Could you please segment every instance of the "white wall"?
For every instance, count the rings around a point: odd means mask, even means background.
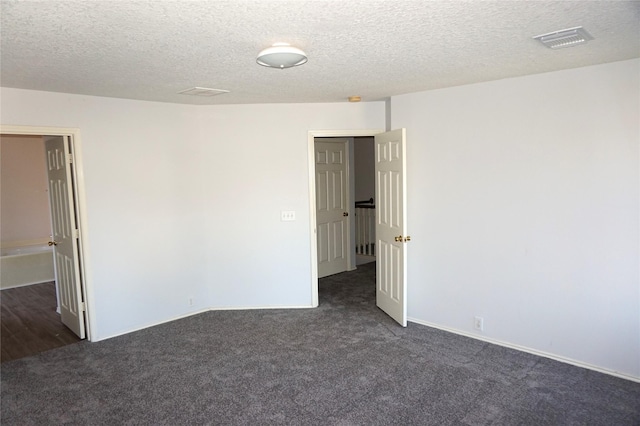
[[[365,201],[375,197],[375,172],[374,137],[361,137],[355,138],[354,149],[354,156],[355,192],[354,201]]]
[[[207,243],[206,260],[208,280],[217,284],[210,287],[212,306],[217,307],[309,306],[312,302],[310,275],[311,267],[309,231],[309,180],[307,140],[309,130],[376,129],[384,126],[384,102],[354,105],[346,103],[326,104],[310,104],[234,105],[202,107],[199,111],[203,129],[207,174],[203,180],[206,196],[206,233],[210,238]],[[296,222],[281,222],[280,215],[281,210],[292,210],[296,212]]]
[[[40,137],[21,137],[8,135],[0,137],[0,204],[1,208],[0,217],[0,239],[2,247],[16,247],[34,244],[47,243],[51,234],[51,226],[47,182],[44,140]]]
[[[197,135],[197,119],[195,107],[11,89],[1,89],[2,124],[79,128],[82,146],[89,232],[83,236],[89,247],[91,256],[87,265],[90,280],[89,309],[95,319],[91,338],[97,340],[185,314],[189,309],[182,294],[189,294],[196,298],[195,308],[206,306],[205,274],[197,254],[203,246],[205,237],[201,231],[203,220],[203,205],[198,176],[201,160]]]
[[[552,354],[640,378],[639,198],[639,60],[400,96],[392,98],[392,128],[406,127],[408,139],[409,254],[409,315],[415,320],[471,334],[474,315],[485,317],[483,337]],[[311,302],[307,130],[382,128],[385,121],[384,103],[332,104],[187,106],[9,89],[0,92],[1,124],[80,128],[82,142],[89,234],[92,311],[96,318],[93,338],[98,340],[211,307],[309,306]],[[296,222],[279,222],[280,210],[296,210]]]
[[[640,60],[616,63],[392,97],[392,128],[407,127],[408,221],[412,241],[408,248],[408,285],[409,315],[416,321],[519,346],[634,377],[640,378],[639,185],[639,90]],[[484,317],[485,330],[482,334],[473,329],[473,316]]]
[[[4,88],[0,93],[3,125],[23,125],[79,128],[82,145],[89,233],[85,237],[90,249],[90,307],[95,319],[92,339],[99,340],[212,307],[311,306],[307,130],[381,128],[384,122],[384,103],[222,106],[187,106],[21,90]],[[297,222],[280,222],[280,210],[296,210]]]

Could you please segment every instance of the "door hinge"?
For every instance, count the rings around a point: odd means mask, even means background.
[[[73,154],[69,154],[68,159],[69,157],[69,163],[72,164],[73,162]]]
[[[74,232],[74,238],[79,239],[80,235],[80,233],[79,229],[75,229]]]
[[[85,302],[81,302],[80,309],[82,312],[86,312],[86,306]]]

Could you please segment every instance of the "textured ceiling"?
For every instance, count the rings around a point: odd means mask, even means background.
[[[300,102],[346,102],[347,96],[360,95],[363,101],[373,101],[399,94],[609,62],[640,57],[640,1],[555,1],[533,0],[469,1],[352,0],[330,1],[277,0],[229,1],[130,1],[126,0],[40,1],[1,1],[1,52],[0,85],[7,87],[178,103],[205,104]],[[280,40],[305,50],[310,60],[305,65],[283,70],[266,68],[255,64],[257,52]],[[536,35],[576,26],[584,26],[595,39],[587,44],[560,50],[547,49],[531,38]],[[231,93],[208,98],[181,95],[176,92],[196,86],[224,89]]]

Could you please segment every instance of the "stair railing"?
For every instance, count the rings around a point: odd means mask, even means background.
[[[375,256],[375,206],[374,199],[370,198],[369,200],[355,202],[356,254],[368,256]]]

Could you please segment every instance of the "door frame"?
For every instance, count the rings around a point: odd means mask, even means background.
[[[315,138],[328,137],[345,138],[374,136],[380,133],[384,133],[385,129],[363,129],[359,130],[312,130],[308,131],[308,159],[309,181],[309,209],[310,227],[309,225],[311,248],[310,246],[311,266],[311,285],[312,307],[316,307],[319,305],[318,288],[318,264],[317,241],[316,216],[316,190],[315,167]]]
[[[71,165],[71,171],[74,181],[74,204],[75,214],[78,221],[77,225],[80,232],[79,239],[79,266],[82,279],[82,288],[85,311],[85,328],[87,341],[92,341],[92,331],[95,320],[93,313],[93,291],[90,273],[89,262],[90,257],[89,253],[87,219],[87,213],[85,191],[85,185],[81,138],[79,129],[75,128],[44,127],[28,126],[0,125],[0,133],[10,135],[55,136],[68,136],[73,157]]]

